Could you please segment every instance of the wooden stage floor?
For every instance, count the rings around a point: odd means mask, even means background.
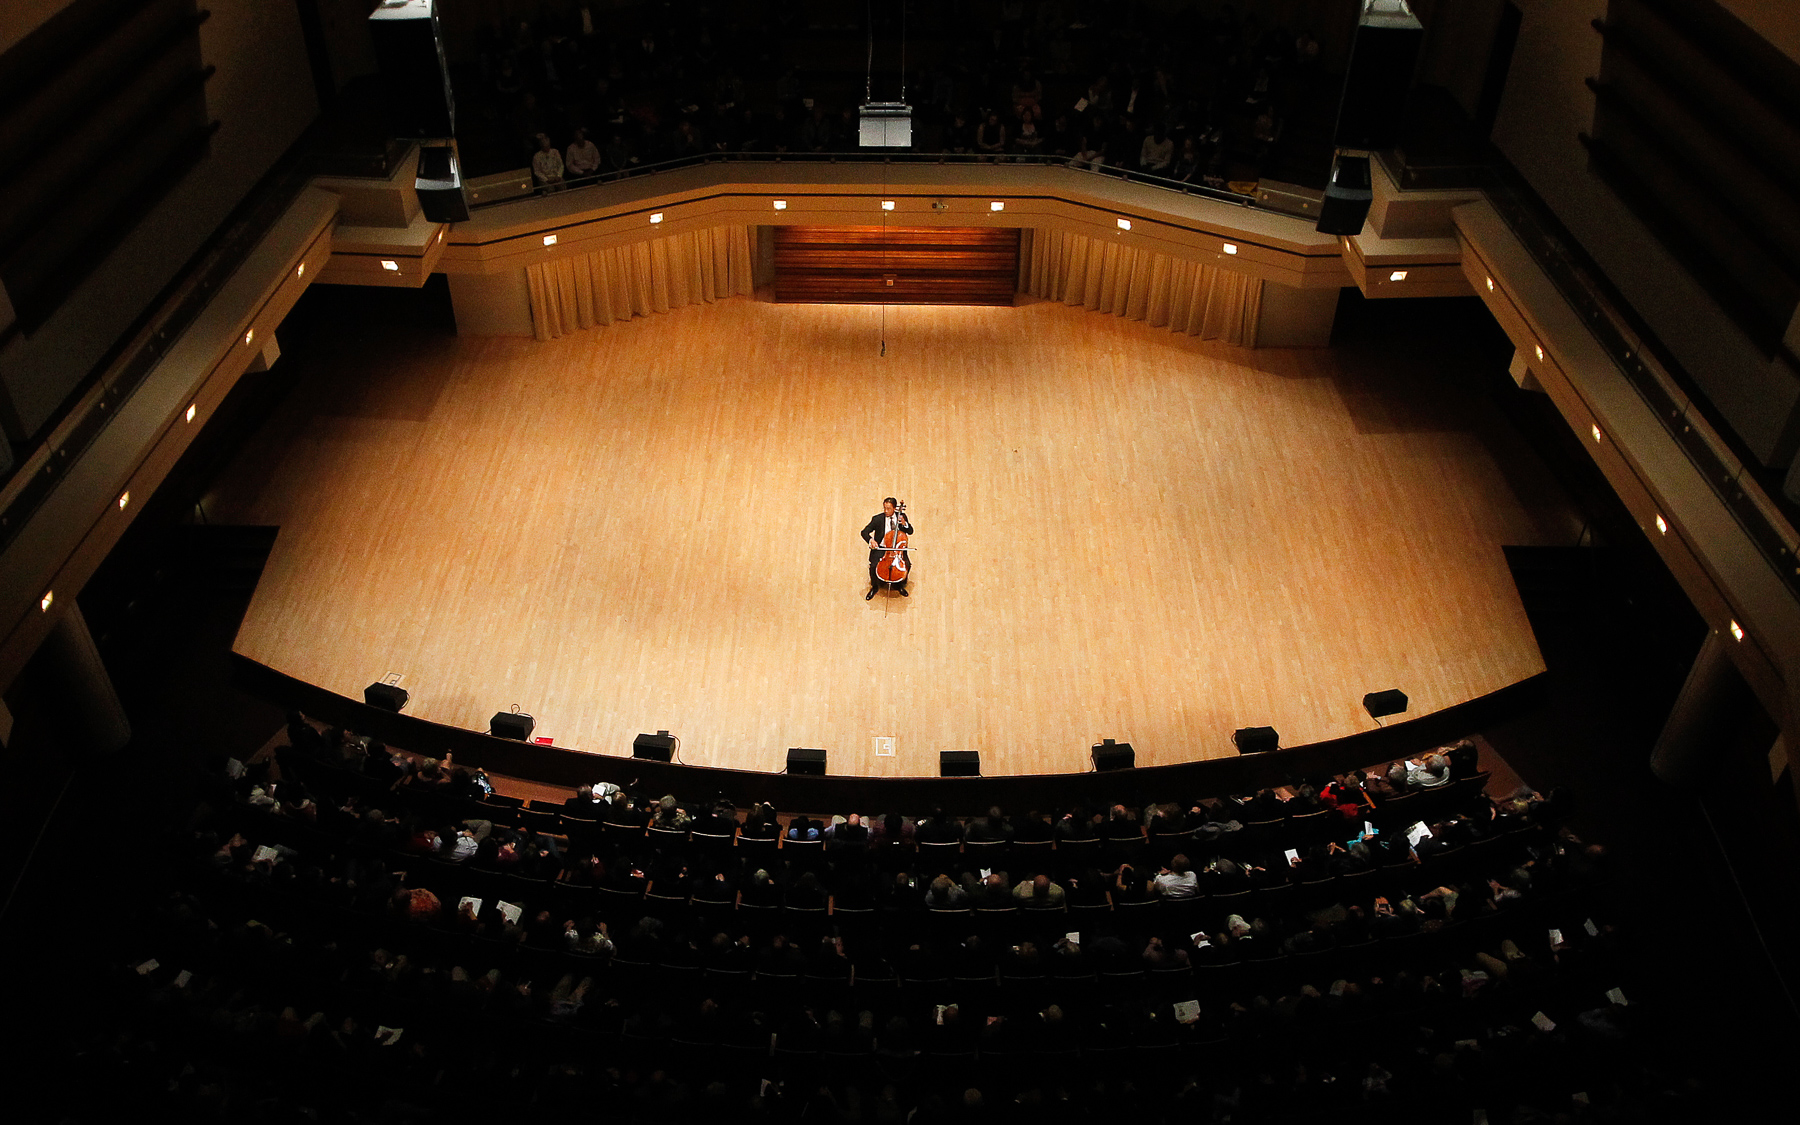
[[[1290,746],[1369,729],[1362,694],[1398,686],[1420,715],[1509,685],[1544,668],[1500,546],[1572,541],[1566,503],[1519,440],[1484,413],[1452,369],[1468,356],[1238,349],[1043,301],[1000,308],[778,305],[738,298],[544,342],[437,338],[426,346],[349,340],[323,358],[207,502],[214,521],[279,524],[279,539],[235,644],[240,653],[350,696],[387,672],[402,672],[417,716],[481,730],[492,713],[518,703],[558,745],[626,756],[637,731],[672,730],[685,762],[779,771],[788,746],[827,747],[833,774],[934,774],[939,750],[979,749],[985,774],[1081,770],[1101,736],[1133,742],[1141,765],[1230,755],[1234,728],[1271,724]],[[867,558],[857,533],[889,493],[906,499],[918,529],[914,596],[865,599]]]

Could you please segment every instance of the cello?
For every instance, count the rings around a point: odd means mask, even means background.
[[[905,582],[909,569],[907,554],[909,550],[907,533],[900,526],[905,520],[905,502],[897,502],[895,526],[884,534],[881,546],[883,553],[876,565],[875,573],[878,579],[891,588]]]

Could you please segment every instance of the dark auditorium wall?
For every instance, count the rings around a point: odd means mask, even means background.
[[[0,416],[9,418],[9,440],[26,440],[36,433],[99,359],[316,117],[317,105],[294,0],[204,0],[212,15],[199,28],[202,59],[217,69],[205,89],[207,115],[221,123],[208,152],[79,285],[46,324],[28,336],[16,335],[0,352]],[[6,63],[4,54],[48,18],[79,0],[7,0],[0,4],[0,67]],[[0,450],[0,468],[9,456]]]
[[[1600,74],[1603,39],[1590,22],[1607,15],[1609,0],[1516,0],[1523,18],[1493,140],[1658,335],[1753,454],[1770,468],[1787,469],[1800,438],[1800,372],[1778,355],[1773,359],[1758,348],[1651,232],[1590,168],[1588,154],[1577,135],[1593,131],[1595,96],[1585,81]],[[1724,0],[1724,6],[1793,60],[1800,45],[1800,15],[1790,0]],[[1787,495],[1800,500],[1800,472],[1787,475]],[[1694,182],[1705,184],[1705,169],[1695,169]],[[1795,330],[1789,328],[1788,347],[1795,346]]]

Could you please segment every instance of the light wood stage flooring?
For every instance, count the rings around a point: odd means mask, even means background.
[[[1571,541],[1566,503],[1516,437],[1453,389],[1458,355],[1232,348],[1045,301],[1007,308],[782,305],[737,298],[543,342],[441,337],[424,346],[347,341],[325,357],[207,502],[215,521],[279,524],[281,534],[235,644],[242,654],[349,696],[391,670],[412,693],[410,714],[483,730],[491,713],[518,703],[558,745],[625,756],[637,731],[672,730],[685,762],[779,771],[788,746],[827,747],[833,774],[934,774],[939,750],[978,749],[988,775],[1087,769],[1089,746],[1104,736],[1133,742],[1142,766],[1228,755],[1235,727],[1274,725],[1289,746],[1369,729],[1362,694],[1398,686],[1421,714],[1487,693],[1544,668],[1500,546]],[[857,533],[889,493],[906,499],[918,530],[914,595],[865,598],[867,557]]]

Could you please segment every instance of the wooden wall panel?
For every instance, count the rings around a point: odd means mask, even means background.
[[[1012,305],[1017,283],[1020,238],[1018,228],[954,228],[942,229],[882,227],[837,228],[784,226],[775,228],[775,300],[785,303],[847,303]]]

